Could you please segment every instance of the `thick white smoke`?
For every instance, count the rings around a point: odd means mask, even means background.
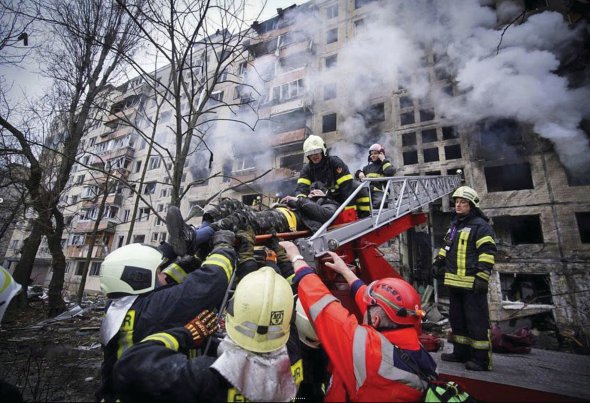
[[[364,139],[367,129],[360,112],[376,102],[390,99],[393,92],[405,88],[411,97],[431,105],[453,125],[471,124],[485,118],[509,118],[530,125],[536,133],[552,142],[562,162],[571,173],[586,172],[590,167],[590,148],[587,135],[579,128],[580,121],[590,115],[589,87],[570,89],[567,79],[556,74],[562,59],[580,39],[583,28],[571,29],[561,14],[548,11],[520,18],[522,10],[519,5],[508,1],[502,2],[496,10],[482,5],[476,0],[456,0],[452,2],[438,2],[427,0],[400,1],[376,2],[363,8],[372,13],[352,37],[342,38],[342,29],[338,40],[345,45],[338,51],[337,66],[332,69],[317,69],[315,74],[305,77],[307,88],[317,97],[321,97],[323,85],[337,83],[338,95],[333,111],[339,115],[338,132],[344,139],[328,146],[348,163],[352,171],[366,164],[366,152],[369,146]],[[446,71],[455,81],[459,94],[452,97],[440,90],[440,84],[433,85],[423,62],[424,46],[432,48],[436,56],[436,69]],[[325,31],[335,26],[334,20],[327,20],[306,15],[294,25],[309,30],[308,34],[318,41],[323,41]],[[387,149],[397,145],[389,132],[378,136]]]

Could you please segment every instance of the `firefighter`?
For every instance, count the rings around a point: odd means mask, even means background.
[[[309,194],[304,199],[290,196],[284,198],[286,205],[280,205],[273,208],[261,211],[255,211],[237,200],[227,199],[222,200],[219,205],[209,210],[204,214],[203,219],[209,229],[242,230],[250,228],[257,234],[292,232],[299,230],[308,230],[315,232],[334,215],[339,206],[337,202],[327,195],[328,191],[323,182],[314,182],[309,188]],[[199,238],[198,229],[185,223],[178,208],[170,205],[166,218],[166,223],[170,238],[170,243],[178,254],[183,252],[193,254],[198,243],[195,239]],[[210,221],[217,218],[215,222]]]
[[[332,378],[324,401],[417,401],[421,399],[428,384],[409,368],[401,357],[407,355],[425,375],[436,376],[436,364],[430,355],[421,345],[418,338],[418,330],[424,313],[420,306],[420,296],[410,284],[401,279],[389,278],[378,280],[366,286],[335,252],[327,252],[334,262],[327,262],[326,266],[342,276],[347,282],[363,317],[362,324],[333,296],[315,272],[304,260],[295,244],[291,242],[281,242],[294,266],[295,280],[298,284],[298,294],[307,315],[312,321],[322,346],[330,359],[332,370]]]
[[[344,203],[357,187],[358,183],[356,183],[348,167],[339,157],[328,155],[326,146],[322,138],[315,135],[311,135],[305,141],[303,145],[304,156],[309,160],[304,166],[300,173],[295,192],[296,197],[303,198],[307,197],[309,190],[311,184],[316,181],[320,181],[324,183],[329,190],[331,196],[340,204]],[[368,191],[364,189],[357,194],[357,198],[349,203],[346,209],[356,210],[358,217],[365,217],[370,215],[370,203]]]
[[[238,284],[233,297],[229,302],[225,319],[227,334],[218,347],[219,357],[203,356],[189,358],[181,352],[192,346],[194,342],[200,343],[210,330],[196,334],[185,326],[180,326],[150,336],[126,351],[116,365],[114,371],[114,384],[124,401],[126,396],[138,401],[151,401],[157,399],[167,401],[243,401],[247,400],[266,401],[290,401],[296,396],[298,378],[302,375],[300,367],[292,367],[286,345],[289,336],[293,307],[293,296],[288,282],[268,266],[245,276]],[[196,328],[207,328],[206,324],[196,323]]]
[[[492,227],[488,224],[489,220],[479,208],[480,199],[476,191],[469,186],[461,186],[451,195],[455,205],[455,214],[452,218],[450,227],[444,239],[444,245],[439,251],[433,265],[433,277],[443,280],[444,285],[450,288],[450,297],[449,319],[452,331],[453,353],[442,353],[441,360],[465,363],[465,369],[476,371],[492,370],[492,352],[487,295],[489,278],[495,262],[496,246],[494,239],[495,235]]]
[[[392,164],[390,162],[385,156],[385,151],[382,145],[375,143],[369,148],[368,165],[359,170],[355,173],[355,178],[359,180],[366,178],[373,178],[390,177],[394,175],[396,171]],[[373,208],[379,208],[384,195],[384,190],[385,182],[379,182],[373,181],[370,185],[372,204]]]
[[[231,231],[218,231],[213,238],[213,250],[196,271],[187,260],[180,260],[164,269],[166,276],[178,280],[180,284],[166,284],[164,277],[160,275],[162,256],[160,250],[149,245],[139,244],[130,244],[115,250],[106,257],[101,266],[100,275],[101,290],[109,298],[106,314],[101,325],[100,340],[103,347],[104,359],[101,369],[102,383],[96,394],[98,400],[113,401],[112,378],[112,367],[125,350],[155,332],[175,326],[181,326],[193,318],[204,309],[214,310],[219,308],[234,268],[235,252],[232,246],[235,238]]]

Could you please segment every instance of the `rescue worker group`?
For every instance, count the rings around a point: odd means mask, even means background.
[[[166,217],[168,240],[157,247],[134,243],[116,249],[105,258],[100,271],[100,285],[109,300],[99,334],[104,353],[97,401],[292,401],[423,401],[429,380],[437,377],[437,364],[419,341],[423,313],[420,296],[413,286],[400,278],[383,278],[366,285],[336,252],[326,251],[324,269],[344,279],[362,317],[361,323],[329,290],[316,271],[301,255],[296,243],[279,239],[276,234],[298,230],[317,231],[353,193],[359,180],[393,176],[396,172],[379,143],[370,147],[367,165],[353,174],[341,158],[330,155],[322,138],[311,134],[304,143],[305,162],[293,193],[267,209],[256,209],[232,199],[224,199],[206,209],[198,227],[187,224],[177,207],[169,206]],[[480,207],[477,191],[462,185],[452,195],[456,211],[443,244],[433,263],[433,276],[450,289],[449,319],[452,331],[453,353],[442,354],[441,360],[462,363],[468,371],[492,370],[487,289],[496,250],[493,231]],[[374,180],[366,193],[362,193],[344,209],[355,211],[359,219],[368,216],[382,201],[383,185]],[[263,246],[256,246],[256,235],[272,234]]]

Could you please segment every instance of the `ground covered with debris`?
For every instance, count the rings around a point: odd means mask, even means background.
[[[100,383],[100,367],[102,360],[102,352],[99,342],[99,330],[104,311],[104,300],[88,301],[84,309],[77,305],[72,305],[68,311],[54,319],[47,319],[45,312],[46,307],[43,301],[30,302],[30,309],[20,317],[13,315],[5,316],[0,332],[0,378],[18,388],[25,401],[52,401],[69,402],[94,401],[94,393]]]

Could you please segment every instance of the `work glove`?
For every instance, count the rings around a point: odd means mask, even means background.
[[[234,232],[227,230],[219,230],[214,233],[212,240],[213,249],[226,248],[233,248],[235,240],[235,236]]]
[[[476,275],[474,280],[473,287],[473,292],[476,294],[486,294],[488,290],[488,281],[487,281]]]
[[[240,263],[244,262],[248,260],[255,260],[254,255],[255,234],[251,228],[245,230],[241,230],[236,233],[236,237],[237,243],[236,251],[238,254],[238,259]]]
[[[176,259],[178,255],[174,251],[173,247],[168,243],[162,240],[156,249],[162,254],[162,261],[159,266],[162,269],[170,265]]]
[[[275,235],[277,234],[272,234],[272,236],[266,244],[266,246],[275,252],[276,256],[276,263],[291,263],[284,248],[279,245],[280,239]]]
[[[214,334],[218,327],[217,315],[209,310],[203,310],[199,315],[184,325],[184,326],[191,334],[193,342],[194,347],[199,347],[210,335]]]
[[[439,280],[443,280],[444,278],[446,266],[445,258],[437,257],[432,264],[432,274],[435,279]]]

